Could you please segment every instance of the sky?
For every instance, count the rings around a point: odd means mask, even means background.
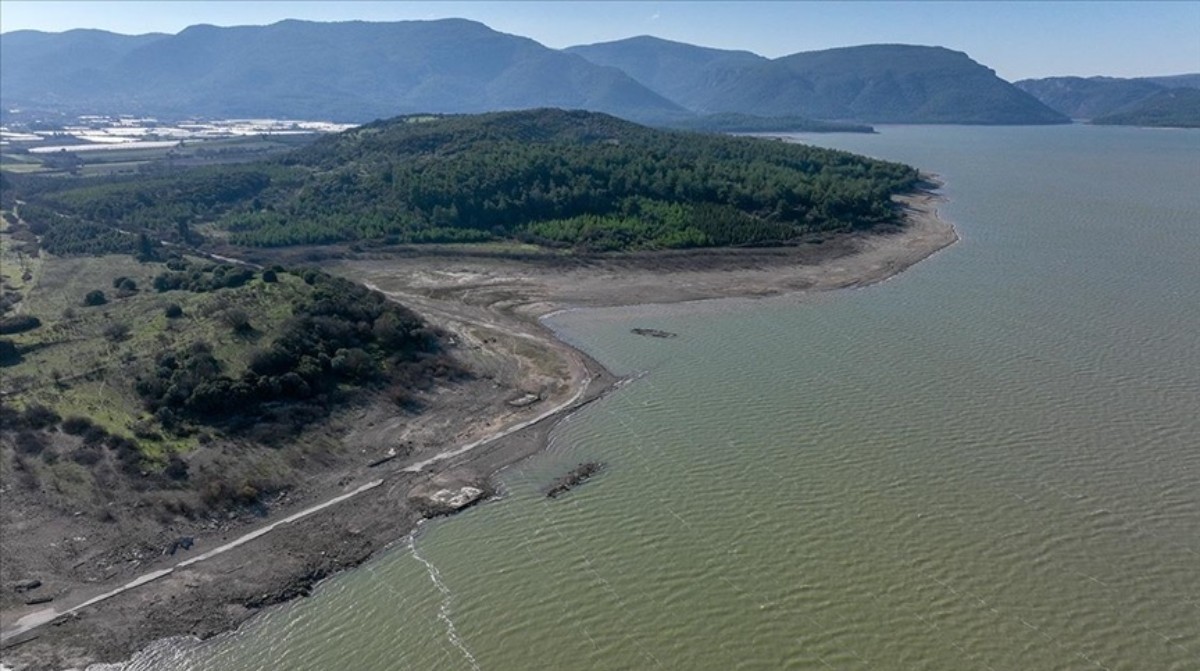
[[[1147,1],[903,2],[719,2],[605,2],[544,0],[536,2],[342,2],[303,1],[243,2],[234,0],[150,2],[3,0],[0,4],[0,32],[29,29],[57,32],[77,28],[96,28],[120,33],[177,32],[190,25],[204,23],[222,26],[267,24],[288,18],[324,21],[363,20],[375,21],[420,20],[455,17],[478,20],[499,31],[529,37],[554,48],[619,39],[644,34],[710,47],[748,50],[771,58],[801,51],[871,43],[897,43],[937,45],[963,51],[1009,80],[1060,75],[1144,76],[1200,72],[1200,0]]]

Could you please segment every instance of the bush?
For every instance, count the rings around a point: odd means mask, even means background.
[[[64,432],[70,435],[81,435],[93,428],[95,425],[89,418],[78,416],[72,416],[63,420],[61,427]]]
[[[20,352],[13,341],[9,339],[0,339],[0,365],[8,365],[18,363],[21,359]]]
[[[33,429],[45,429],[50,428],[57,424],[61,421],[61,417],[52,409],[40,404],[32,404],[25,409],[22,417],[23,423],[27,426]]]
[[[93,424],[81,433],[81,437],[85,444],[98,446],[106,442],[110,436],[106,429],[96,424]]]
[[[108,302],[104,292],[100,290],[95,290],[88,292],[84,298],[83,303],[86,306],[97,306],[105,304]]]
[[[119,278],[114,287],[118,290],[118,295],[122,297],[130,296],[137,293],[137,284],[133,279],[122,277],[124,278]]]
[[[40,320],[36,317],[31,315],[15,315],[0,319],[0,334],[14,334],[23,332],[38,328],[41,324]]]
[[[249,315],[243,310],[239,308],[232,308],[225,311],[221,316],[221,320],[236,333],[248,333],[254,330],[250,322]]]
[[[74,450],[71,454],[72,460],[81,465],[88,466],[94,465],[102,459],[103,455],[99,445],[94,443],[87,443]]]
[[[174,454],[169,457],[167,465],[164,470],[164,474],[173,480],[179,481],[187,479],[189,468],[187,462],[177,455]]]
[[[126,339],[130,333],[130,329],[128,325],[120,322],[115,322],[107,326],[104,330],[104,337],[110,341],[115,343],[120,342]]]
[[[47,447],[46,439],[43,434],[30,431],[23,431],[16,435],[16,449],[22,454],[36,455],[42,453]]]
[[[167,318],[174,319],[179,318],[183,316],[183,311],[181,306],[175,303],[171,303],[165,308],[164,313]]]
[[[278,281],[277,274],[275,270],[271,269],[263,270],[262,277],[262,281],[265,283],[274,283]]]

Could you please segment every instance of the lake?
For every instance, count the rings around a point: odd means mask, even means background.
[[[233,669],[1197,669],[1200,659],[1200,132],[1074,125],[1049,127],[883,127],[878,135],[805,135],[804,141],[910,163],[945,179],[943,214],[958,227],[962,241],[889,281],[869,288],[813,295],[567,312],[553,317],[550,325],[617,373],[642,377],[557,426],[548,451],[501,474],[505,499],[430,524],[366,566],[323,583],[313,597],[270,610],[239,630],[203,643],[176,641],[155,645],[128,668]],[[546,500],[540,489],[578,462],[593,459],[607,463],[601,476],[557,500]],[[634,326],[677,332],[675,339],[638,338]]]

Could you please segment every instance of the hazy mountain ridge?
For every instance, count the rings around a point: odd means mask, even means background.
[[[1200,89],[1182,87],[1162,90],[1149,98],[1115,112],[1093,119],[1091,123],[1099,125],[1129,125],[1157,127],[1200,128]]]
[[[971,60],[966,54],[939,47],[904,45],[869,45],[798,53],[771,60],[750,53],[709,49],[652,38],[640,38],[568,48],[599,64],[623,67],[636,80],[677,103],[701,113],[739,113],[766,116],[793,116],[881,123],[925,123],[1012,124],[1066,123],[1067,119],[995,75],[993,71]]]
[[[619,41],[569,47],[564,51],[577,54],[596,64],[619,68],[643,85],[688,109],[704,112],[709,92],[727,73],[768,62],[766,58],[750,52],[715,49],[666,40],[651,36],[639,36]]]
[[[1015,81],[1016,86],[1036,97],[1046,105],[1075,119],[1094,119],[1130,110],[1164,91],[1175,88],[1200,88],[1200,74],[1136,78],[1095,77],[1053,77]]]
[[[4,34],[0,40],[0,73],[4,106],[53,107],[73,113],[128,113],[173,116],[317,118],[356,122],[411,113],[462,113],[547,107],[591,110],[649,123],[669,123],[698,114],[731,113],[770,117],[897,123],[1062,123],[1067,120],[961,53],[937,47],[874,45],[796,54],[773,60],[745,51],[712,49],[645,36],[555,51],[527,38],[497,32],[480,23],[461,19],[430,21],[320,23],[290,20],[266,26],[218,27],[198,24],[173,35],[124,36],[100,31],[72,31],[57,34],[22,31]]]
[[[319,23],[289,20],[270,25],[227,28],[197,25],[170,36],[127,36],[87,31],[102,48],[81,44],[81,36],[72,34],[14,33],[3,35],[0,67],[5,105],[57,104],[81,110],[176,115],[295,117],[359,121],[405,113],[432,112],[458,113],[551,106],[588,109],[640,120],[659,120],[688,115],[683,109],[640,85],[618,70],[597,66],[578,56],[550,49],[530,39],[496,32],[480,23],[459,19],[433,21]]]

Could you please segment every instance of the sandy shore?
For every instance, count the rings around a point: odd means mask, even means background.
[[[432,486],[472,484],[489,490],[494,473],[541,450],[556,421],[613,388],[617,380],[589,357],[558,340],[540,321],[541,316],[565,308],[677,302],[734,296],[751,297],[862,286],[887,279],[958,240],[953,227],[936,216],[940,197],[929,189],[900,199],[906,225],[878,231],[837,236],[795,247],[775,249],[731,249],[588,257],[478,253],[460,248],[405,250],[330,261],[326,269],[376,287],[455,335],[454,353],[478,373],[467,387],[447,391],[417,421],[364,411],[344,440],[355,447],[354,458],[337,465],[305,490],[274,506],[265,520],[239,520],[216,530],[195,530],[196,545],[188,554],[137,562],[99,580],[65,580],[52,604],[13,607],[0,612],[0,631],[5,633],[0,660],[14,669],[58,669],[126,659],[154,640],[181,635],[204,638],[232,629],[265,607],[307,594],[318,580],[361,563],[408,535],[428,512],[409,497]],[[60,612],[158,571],[158,578],[19,634],[17,624],[50,607]],[[182,563],[337,496],[344,499],[207,558],[180,567]],[[401,441],[416,447],[383,465],[369,466]],[[537,400],[527,405],[513,402],[521,394]]]

